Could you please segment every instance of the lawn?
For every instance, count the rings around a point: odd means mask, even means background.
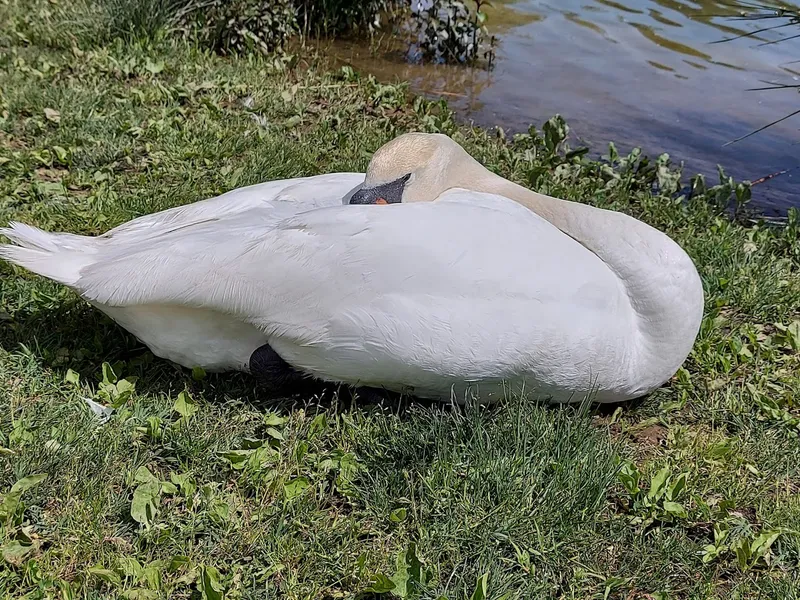
[[[5,598],[446,598],[450,600],[493,598],[798,598],[800,583],[800,218],[778,227],[731,216],[724,206],[738,194],[745,201],[748,189],[725,178],[713,187],[695,178],[691,193],[676,198],[678,171],[663,158],[646,162],[635,154],[595,162],[560,145],[566,126],[558,119],[516,138],[459,124],[445,105],[412,97],[404,86],[386,85],[347,69],[330,72],[324,60],[216,56],[170,36],[142,41],[92,40],[70,36],[72,24],[60,20],[49,2],[0,2],[0,226],[13,219],[50,229],[96,235],[129,219],[256,182],[336,171],[364,170],[374,149],[404,130],[445,131],[497,173],[546,193],[629,212],[669,233],[691,254],[705,283],[706,316],[694,350],[673,381],[647,398],[615,408],[543,407],[526,398],[511,398],[497,406],[457,408],[412,400],[371,405],[342,390],[320,389],[291,398],[269,398],[248,376],[194,374],[161,360],[67,289],[3,263],[0,268],[0,594]],[[113,410],[100,417],[89,408],[86,398]]]

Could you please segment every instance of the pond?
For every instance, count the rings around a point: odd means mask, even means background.
[[[797,85],[800,81],[800,38],[769,44],[764,43],[800,34],[800,27],[786,27],[752,37],[717,43],[775,22],[753,22],[734,19],[748,2],[703,0],[516,0],[497,3],[487,11],[489,28],[499,39],[493,71],[449,66],[407,64],[402,50],[388,37],[376,38],[370,48],[335,41],[326,51],[337,60],[387,80],[408,80],[415,91],[431,97],[443,97],[464,117],[484,126],[502,126],[508,133],[525,130],[531,124],[540,124],[556,113],[563,115],[572,128],[574,143],[589,145],[595,155],[606,153],[608,141],[614,141],[622,152],[638,145],[650,156],[667,151],[675,162],[685,162],[685,178],[700,171],[716,183],[717,163],[738,179],[756,180],[779,173],[753,187],[753,205],[767,214],[784,214],[790,206],[800,207],[800,115],[727,147],[725,144],[800,108],[798,89],[749,91],[770,82]]]

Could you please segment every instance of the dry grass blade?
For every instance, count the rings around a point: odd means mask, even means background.
[[[732,37],[713,41],[711,44],[716,44],[733,41],[739,39],[753,37],[761,33],[772,31],[785,27],[790,26],[795,24],[791,22],[789,23],[784,23],[771,27],[767,27],[755,30],[748,32]]]
[[[768,124],[761,127],[745,135],[725,143],[722,147],[725,147],[743,140],[769,128],[794,116],[800,113],[800,109],[799,109],[787,115],[773,121]]]

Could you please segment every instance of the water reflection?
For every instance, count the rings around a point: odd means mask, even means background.
[[[578,14],[571,12],[567,12],[563,15],[571,22],[584,27],[600,34],[609,41],[616,44],[616,41],[609,37],[601,26],[591,21],[581,18]]]
[[[799,108],[800,98],[795,91],[744,92],[767,80],[794,83],[800,81],[800,39],[764,46],[758,44],[797,34],[797,28],[780,29],[726,43],[713,43],[764,27],[764,23],[731,20],[750,2],[703,0],[505,0],[489,10],[489,26],[500,39],[495,70],[490,73],[455,67],[406,65],[401,51],[384,41],[377,52],[340,45],[334,50],[340,59],[385,79],[408,80],[417,91],[445,97],[462,113],[480,123],[519,130],[561,112],[578,135],[600,153],[610,139],[624,148],[640,144],[648,154],[664,150],[687,163],[687,170],[715,174],[719,162],[735,177],[753,179],[788,168],[791,172],[754,188],[754,200],[763,208],[781,211],[800,202],[800,155],[798,149],[800,119],[788,121],[727,148],[723,144]]]
[[[327,42],[321,50],[338,64],[349,64],[374,75],[381,81],[407,81],[415,91],[433,97],[441,97],[447,99],[450,105],[463,113],[470,114],[478,113],[486,108],[484,100],[491,102],[491,97],[483,98],[483,92],[493,84],[493,72],[478,68],[469,68],[458,66],[408,63],[407,58],[407,44],[387,37],[380,39],[371,49],[350,41],[335,40]]]
[[[604,5],[613,9],[635,14],[643,14],[644,11],[633,8],[628,7],[620,3],[609,0],[594,0],[599,4]]]
[[[651,26],[639,23],[631,24],[647,39],[661,47],[678,53],[710,61],[712,61],[712,57],[689,46],[669,39],[669,38],[659,35]]]

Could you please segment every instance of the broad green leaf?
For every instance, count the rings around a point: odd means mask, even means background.
[[[203,566],[201,576],[198,582],[198,590],[204,600],[222,600],[224,596],[224,588],[220,580],[220,575],[216,568],[209,566]]]
[[[287,500],[291,500],[303,494],[311,485],[309,481],[306,477],[298,477],[289,482],[284,485],[284,491]]]
[[[700,553],[702,557],[702,562],[705,564],[712,562],[719,554],[719,550],[716,546],[712,545],[706,545]]]
[[[146,483],[141,484],[135,489],[130,511],[131,517],[137,522],[149,527],[155,519],[157,512],[157,506],[160,500],[160,483],[157,481],[151,481]]]
[[[172,409],[184,418],[188,420],[193,415],[197,412],[198,408],[194,402],[184,390],[178,396]]]
[[[488,572],[479,577],[474,591],[469,600],[485,600],[488,596],[488,582],[489,574]]]
[[[224,523],[230,519],[230,506],[225,500],[217,499],[210,505],[210,511],[214,520],[218,523]]]
[[[666,482],[670,474],[670,468],[665,466],[654,475],[651,481],[650,489],[647,495],[649,499],[656,500],[660,498],[664,495]]]
[[[684,519],[688,518],[688,514],[682,505],[676,502],[670,501],[664,501],[663,505],[666,512],[676,517]]]
[[[353,476],[361,467],[355,455],[349,452],[342,455],[339,459],[339,467],[342,475],[349,478]]]
[[[396,587],[394,582],[388,577],[382,574],[374,574],[371,578],[369,587],[365,591],[378,594],[384,594],[393,591]]]
[[[136,377],[129,377],[118,381],[114,384],[101,384],[104,389],[100,391],[105,393],[100,396],[104,395],[113,408],[121,408],[130,398],[134,392]]]
[[[274,449],[268,446],[262,446],[251,452],[251,453],[247,461],[246,468],[251,471],[258,472],[272,470],[268,467],[275,462],[274,460],[277,454]]]
[[[144,429],[146,432],[152,439],[157,440],[161,439],[162,433],[161,419],[156,416],[151,416],[147,418],[147,425]]]
[[[160,73],[164,70],[165,65],[164,61],[152,61],[149,59],[147,59],[144,68],[149,72],[154,75]]]
[[[68,159],[68,153],[67,149],[57,145],[53,145],[52,149],[55,154],[58,161],[63,164],[66,164]]]
[[[261,447],[265,444],[265,440],[259,438],[247,437],[243,437],[242,440],[242,449],[247,450],[253,450]]]
[[[748,568],[749,562],[751,556],[749,543],[746,539],[744,540],[740,540],[733,549],[737,557],[737,561],[739,566],[742,570],[746,570]]]
[[[104,362],[102,365],[103,384],[110,385],[114,385],[117,381],[117,376],[109,363]]]
[[[319,434],[323,432],[327,429],[327,419],[325,414],[321,413],[314,417],[309,427],[309,438],[312,438]]]
[[[637,484],[637,480],[628,474],[624,473],[620,473],[619,476],[620,481],[631,496],[637,496],[641,491]]]
[[[194,494],[196,490],[196,484],[190,474],[186,473],[181,474],[171,473],[170,475],[170,479],[173,484],[179,487],[183,496],[190,499]]]
[[[65,381],[72,384],[79,385],[80,375],[71,369],[68,370],[65,376]]]
[[[278,427],[284,425],[288,419],[284,417],[281,417],[275,413],[268,413],[264,415],[264,425],[270,427]]]
[[[361,467],[356,458],[352,453],[346,453],[338,458],[339,473],[336,478],[335,483],[338,491],[347,494],[349,491],[350,484],[357,472]]]
[[[416,554],[416,547],[414,543],[410,543],[406,550],[400,552],[396,559],[396,569],[395,574],[391,579],[395,585],[393,593],[403,599],[412,597],[418,594],[420,590],[420,586],[425,583],[422,579],[422,565]]]
[[[100,566],[95,566],[88,569],[89,574],[93,575],[115,586],[119,586],[121,583],[121,579],[118,573],[112,570],[104,568]]]
[[[160,561],[155,561],[143,569],[141,576],[143,581],[145,582],[150,589],[157,590],[161,588],[161,573],[163,569],[163,564],[160,564]]]
[[[231,464],[232,468],[239,470],[244,469],[251,454],[253,454],[254,450],[229,450],[231,451],[222,452],[221,455],[224,459],[228,460]]]
[[[677,499],[682,491],[686,488],[687,473],[680,473],[670,484],[667,491],[667,500],[673,501]]]
[[[23,544],[18,540],[13,540],[2,547],[2,554],[3,558],[6,562],[15,566],[19,566],[23,564],[30,553],[37,548],[32,544]]]
[[[763,531],[756,536],[751,545],[751,552],[754,557],[765,557],[773,544],[785,531],[781,529],[771,530]]]
[[[205,370],[202,368],[197,366],[192,368],[192,378],[196,381],[200,381],[206,378],[207,375]]]
[[[142,465],[137,470],[134,476],[134,480],[139,483],[159,482],[159,479],[152,474],[146,466]]]
[[[266,430],[266,434],[271,437],[277,440],[283,441],[284,437],[281,432],[280,432],[276,429],[272,427],[268,427]]]
[[[39,484],[48,477],[48,473],[42,473],[24,477],[16,482],[11,488],[3,497],[0,503],[0,520],[6,520],[13,517],[16,513],[20,506],[22,495],[27,491]]]
[[[190,560],[189,557],[181,555],[174,555],[170,560],[167,570],[170,572],[174,572],[190,564]]]
[[[126,577],[131,577],[138,581],[142,575],[143,567],[135,557],[122,557],[118,559],[118,567]]]
[[[170,482],[162,481],[161,484],[161,489],[162,493],[172,495],[177,494],[178,490],[177,486]]]
[[[715,523],[713,527],[714,541],[717,546],[721,545],[722,543],[726,541],[730,533],[728,525],[725,523]]]
[[[392,511],[389,517],[390,521],[397,523],[401,522],[405,520],[407,515],[407,508],[400,508]]]
[[[135,378],[130,377],[119,380],[116,384],[117,395],[121,395],[125,394],[129,396],[133,392],[135,388]]]
[[[800,350],[800,320],[791,322],[787,329],[787,333],[789,334],[791,347],[795,350]]]
[[[308,454],[309,447],[308,443],[304,441],[300,441],[297,445],[295,451],[295,458],[299,464],[304,458]]]
[[[641,474],[638,469],[633,463],[626,461],[621,466],[618,475],[620,481],[631,496],[636,497],[641,491],[639,487],[639,483],[641,478]]]

